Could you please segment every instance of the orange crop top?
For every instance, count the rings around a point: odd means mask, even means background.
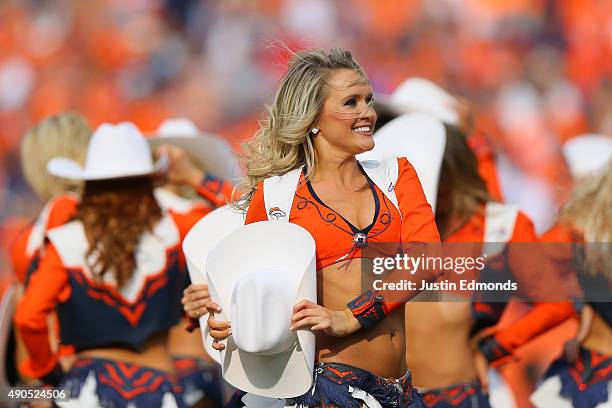
[[[416,172],[406,158],[398,158],[398,176],[395,187],[399,210],[368,177],[368,182],[375,201],[375,213],[370,226],[360,230],[319,199],[309,182],[301,174],[289,217],[289,221],[299,225],[309,231],[315,240],[317,270],[344,260],[362,257],[362,249],[368,242],[396,243],[405,249],[411,243],[439,243],[440,239],[431,207],[427,201]],[[396,302],[384,302],[380,294],[368,290],[349,303],[349,306],[364,328],[368,328],[402,303]],[[268,220],[264,198],[263,182],[260,182],[252,198],[246,218],[245,224]]]
[[[380,189],[368,178],[368,182],[375,201],[375,213],[370,225],[360,230],[323,202],[316,194],[311,184],[301,174],[289,217],[289,221],[301,226],[310,232],[316,243],[317,270],[344,260],[361,257],[361,250],[367,242],[401,243],[418,242],[428,243],[440,241],[432,210],[426,199],[416,172],[406,158],[400,158],[398,175],[395,190],[401,212],[394,206]],[[260,182],[252,198],[246,218],[245,224],[267,220],[268,218],[264,201],[263,182]]]
[[[362,229],[357,228],[337,212],[323,202],[317,195],[310,182],[306,180],[302,173],[295,195],[290,215],[289,221],[307,229],[314,236],[316,243],[316,257],[317,269],[321,269],[347,259],[360,258],[362,249],[367,242],[400,242],[401,218],[399,212],[374,183],[368,179],[369,187],[375,200],[375,210],[372,222],[366,227]],[[261,220],[254,217],[250,210],[245,224]],[[263,194],[256,193],[258,197],[263,201]],[[259,205],[255,201],[251,205]]]
[[[556,302],[534,301],[531,310],[508,325],[498,328],[493,335],[484,339],[479,345],[481,351],[491,364],[495,366],[507,363],[518,349],[540,335],[562,323],[574,314],[572,303],[560,301]],[[510,256],[504,258],[503,266],[509,270],[516,281],[521,282],[528,282],[532,276],[540,276],[545,285],[551,285],[552,278],[545,278],[545,271],[538,269],[538,264],[530,265],[533,260],[532,256],[527,259],[523,256]],[[474,322],[473,331],[476,332],[484,327],[494,325],[498,323],[508,303],[498,302],[482,302],[475,298],[472,304],[472,311]],[[449,237],[445,242],[482,242],[484,238],[484,227],[485,223],[484,210],[477,213],[461,228]],[[525,243],[538,241],[534,227],[530,219],[523,213],[519,211],[510,243]]]
[[[37,217],[28,227],[19,234],[11,249],[11,259],[14,272],[20,283],[27,285],[32,272],[36,270],[40,261],[41,253],[44,248],[45,242],[44,238],[47,230],[63,225],[76,215],[76,209],[78,202],[78,197],[68,194],[63,194],[54,197],[47,203],[41,212]]]

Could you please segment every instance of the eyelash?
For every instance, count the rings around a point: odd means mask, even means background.
[[[355,98],[351,98],[345,102],[344,105],[347,106],[356,106],[357,102]],[[370,96],[365,99],[366,104],[371,104],[369,103],[373,102],[374,98],[373,96]]]

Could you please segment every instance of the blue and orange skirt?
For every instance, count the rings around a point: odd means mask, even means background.
[[[223,407],[223,401],[222,382],[221,369],[219,365],[209,363],[202,359],[193,357],[185,357],[173,356],[173,363],[182,389],[184,402],[187,406],[191,406],[205,398],[207,402],[211,403],[216,407]]]
[[[421,408],[426,406],[421,397],[411,383],[411,376],[409,370],[401,379],[394,380],[383,378],[363,369],[340,363],[318,363],[315,367],[315,377],[311,389],[302,396],[288,400],[287,405],[294,405],[300,407],[319,407],[324,406],[346,408],[374,407],[379,406],[383,408]]]
[[[546,372],[542,381],[531,397],[532,404],[537,407],[546,407],[553,406],[557,407],[570,406],[576,408],[590,408],[598,406],[606,406],[608,402],[612,407],[612,395],[610,395],[612,388],[612,356],[581,347],[577,361],[573,364],[568,363],[563,357],[554,361]]]
[[[163,408],[186,407],[183,400],[181,387],[171,374],[159,370],[121,361],[116,361],[97,358],[80,358],[63,378],[60,386],[67,390],[68,402],[58,401],[54,402],[60,407],[79,406],[87,407],[124,408],[159,407]]]
[[[392,380],[377,376],[365,370],[342,363],[316,363],[315,368],[315,374],[312,387],[304,395],[286,400],[284,406],[292,408],[317,408],[321,407],[348,408],[360,408],[364,407],[373,408],[422,408],[426,407],[421,397],[411,383],[410,371],[398,380]],[[242,397],[246,394],[242,391],[237,391],[232,398],[226,408],[243,408]]]
[[[432,390],[420,391],[424,401],[427,406],[433,408],[490,408],[488,396],[482,392],[479,381],[469,383],[456,385]]]

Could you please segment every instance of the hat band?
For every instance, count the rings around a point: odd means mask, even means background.
[[[291,352],[296,348],[298,344],[298,340],[296,339],[295,341],[291,343],[290,347],[280,352],[274,353],[269,353],[269,354],[264,352],[256,353],[255,354],[261,355],[267,357],[277,357]]]

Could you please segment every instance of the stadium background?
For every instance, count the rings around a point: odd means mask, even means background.
[[[422,76],[469,100],[476,112],[478,129],[489,137],[492,148],[499,153],[505,199],[518,203],[534,220],[540,234],[554,222],[555,211],[567,193],[570,178],[559,151],[563,141],[582,133],[612,133],[612,2],[602,0],[204,0],[2,0],[0,8],[0,278],[11,279],[7,248],[13,237],[42,207],[21,176],[18,143],[26,130],[46,116],[69,109],[84,113],[94,127],[102,122],[134,121],[144,132],[153,130],[167,117],[188,117],[203,129],[224,136],[238,150],[241,141],[253,135],[263,103],[270,100],[275,83],[282,73],[291,49],[340,46],[350,49],[368,73],[376,93],[388,94],[408,76]],[[545,336],[520,353],[523,363],[504,370],[519,393],[528,393],[528,386],[558,349],[559,339],[572,333],[572,321]]]

